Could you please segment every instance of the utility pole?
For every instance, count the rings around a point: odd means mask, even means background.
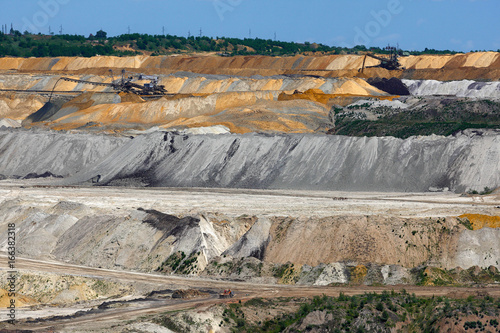
[[[131,32],[130,27],[129,25],[128,27],[128,34],[130,35]]]
[[[200,39],[202,36],[202,28],[200,28],[199,35]]]
[[[165,36],[165,26],[163,26],[162,29],[162,35]]]
[[[251,29],[249,29],[249,39],[251,39]]]
[[[48,27],[49,35],[52,35],[51,28],[51,26]]]
[[[274,40],[276,43],[277,40],[277,36],[275,31],[274,33]]]
[[[63,33],[63,27],[61,24],[59,34],[62,35]]]
[[[190,30],[188,32],[188,39],[191,37]]]

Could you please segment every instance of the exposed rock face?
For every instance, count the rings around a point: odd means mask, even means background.
[[[396,265],[386,265],[382,267],[381,272],[383,276],[383,283],[389,285],[405,284],[410,283],[412,279],[409,271],[403,267]]]
[[[393,217],[389,220],[381,216],[333,216],[327,218],[317,219],[313,218],[305,219],[277,219],[272,230],[272,240],[266,250],[265,261],[284,264],[289,261],[301,265],[306,264],[314,267],[322,263],[330,263],[348,260],[364,264],[369,263],[383,265],[391,264],[407,267],[414,267],[431,260],[441,263],[449,261],[449,253],[454,253],[457,236],[464,227],[459,225],[456,220],[452,219],[437,223],[428,219],[402,219]],[[483,253],[483,247],[479,252]]]
[[[458,242],[455,256],[453,262],[449,265],[453,267],[459,266],[463,268],[467,268],[476,265],[483,267],[494,266],[499,267],[500,263],[500,229],[493,229],[488,227],[475,231],[469,230],[464,230],[461,234]]]
[[[271,237],[269,232],[271,227],[272,222],[266,218],[261,218],[252,226],[248,232],[243,235],[240,239],[227,250],[223,254],[238,258],[253,257],[263,260],[264,254]]]
[[[339,263],[333,263],[326,266],[323,270],[313,285],[324,286],[334,283],[348,283],[348,278],[345,272],[345,266]]]
[[[19,255],[25,257],[60,260],[88,266],[141,271],[198,275],[199,274],[252,281],[324,285],[335,283],[376,284],[413,284],[418,273],[414,268],[430,265],[448,270],[457,267],[471,269],[477,278],[498,279],[499,238],[500,230],[487,228],[474,231],[468,230],[454,218],[410,218],[342,215],[319,218],[305,218],[272,216],[244,217],[219,216],[215,214],[195,214],[179,217],[153,210],[106,208],[100,206],[98,200],[91,206],[74,202],[63,201],[50,205],[51,197],[39,203],[25,202],[21,198],[2,202],[0,206],[0,232],[6,232],[8,223],[15,223],[19,240],[17,246]],[[457,271],[452,279],[464,279],[468,284],[472,278]],[[439,275],[429,281],[450,275],[436,268],[429,270]],[[7,242],[0,239],[0,249],[6,250]]]
[[[165,260],[173,253],[182,253],[187,257],[193,255],[197,270],[203,270],[208,262],[228,247],[227,242],[214,231],[212,224],[201,218],[186,217],[182,219],[172,216],[153,211],[137,211],[124,218],[100,217],[84,218],[67,231],[57,246],[52,252],[55,257],[87,264],[92,266],[117,267],[128,269],[152,271],[158,269]],[[88,244],[95,244],[89,248]],[[96,219],[100,223],[95,223]]]

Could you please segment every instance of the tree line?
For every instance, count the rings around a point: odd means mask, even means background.
[[[154,35],[134,33],[108,37],[106,32],[101,30],[89,36],[63,34],[59,35],[49,35],[22,33],[16,30],[11,30],[9,34],[0,32],[0,57],[10,56],[15,57],[56,57],[65,56],[74,57],[78,56],[89,57],[100,55],[127,56],[140,54],[165,55],[176,53],[207,52],[215,52],[223,56],[251,55],[288,56],[300,54],[359,54],[365,52],[384,54],[390,52],[383,48],[375,47],[368,48],[362,45],[350,48],[344,47],[328,46],[323,44],[306,42],[302,43],[277,41],[269,39],[251,38],[240,39],[236,38],[196,36],[185,37],[170,35]],[[426,49],[422,51],[408,51],[407,54],[419,55],[424,54],[453,54],[458,53],[450,50]]]

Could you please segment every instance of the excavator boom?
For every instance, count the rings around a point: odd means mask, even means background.
[[[386,49],[390,51],[390,53],[389,58],[377,56],[370,52],[366,53],[363,62],[362,68],[358,71],[362,73],[364,70],[364,68],[370,68],[379,67],[384,68],[388,70],[398,70],[402,67],[398,59],[399,58],[397,48],[388,46]],[[366,57],[370,57],[372,58],[380,61],[380,64],[373,66],[371,66],[365,67]]]

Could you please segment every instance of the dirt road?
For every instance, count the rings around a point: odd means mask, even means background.
[[[245,282],[224,281],[206,278],[171,276],[93,268],[63,263],[17,258],[16,265],[17,269],[87,276],[117,280],[127,282],[144,282],[152,284],[157,284],[159,289],[172,288],[191,288],[216,290],[229,288],[237,292],[236,298],[229,300],[221,300],[215,297],[177,301],[166,300],[163,302],[136,306],[132,305],[125,309],[114,309],[91,313],[77,317],[59,318],[52,320],[29,324],[24,322],[19,323],[13,327],[5,323],[0,323],[0,329],[22,329],[38,331],[42,331],[51,329],[58,330],[64,327],[80,326],[86,323],[104,322],[116,320],[132,319],[147,315],[209,306],[225,302],[243,300],[258,297],[272,298],[279,297],[310,297],[318,295],[338,296],[341,292],[349,296],[373,292],[379,293],[385,291],[405,289],[408,293],[413,293],[417,296],[425,297],[440,296],[466,297],[470,295],[481,295],[486,293],[493,297],[500,297],[500,287],[488,288],[432,287],[406,286],[401,285],[393,286],[354,286],[322,287],[308,286],[257,284]],[[6,256],[0,256],[2,262],[6,262]]]

